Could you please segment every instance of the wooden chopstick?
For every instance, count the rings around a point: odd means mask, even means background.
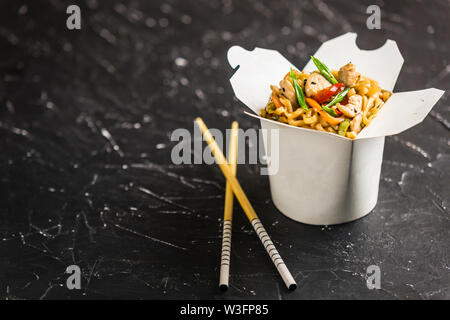
[[[219,288],[224,291],[228,289],[229,279],[230,262],[232,227],[233,205],[233,192],[229,182],[226,182],[225,197],[224,214],[223,227],[222,248],[220,272]],[[235,120],[232,124],[228,154],[228,161],[229,167],[233,175],[236,176],[237,162],[237,156],[238,124]]]
[[[288,289],[293,290],[298,286],[278,252],[266,231],[249,201],[238,181],[229,167],[225,157],[206,126],[202,119],[198,117],[195,121],[200,129],[212,152],[222,172],[226,178],[241,206],[248,218],[266,250]]]

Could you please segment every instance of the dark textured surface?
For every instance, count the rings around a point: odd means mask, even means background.
[[[225,130],[236,119],[242,128],[259,127],[258,122],[242,115],[243,106],[234,100],[228,80],[232,72],[225,58],[227,48],[235,43],[250,49],[256,46],[276,49],[300,67],[323,41],[349,31],[358,32],[358,45],[367,49],[379,47],[387,37],[396,40],[406,61],[395,90],[402,91],[433,87],[448,90],[450,67],[449,5],[447,1],[387,1],[382,7],[382,30],[367,30],[365,9],[372,2],[350,1],[189,1],[94,1],[78,2],[82,11],[82,30],[69,32],[65,26],[67,2],[54,1],[2,1],[0,5],[0,189],[0,297],[12,299],[91,298],[258,298],[266,299],[341,298],[435,299],[450,298],[449,131],[450,112],[447,92],[422,124],[386,141],[378,204],[371,214],[356,222],[330,227],[313,227],[293,222],[278,212],[271,202],[267,177],[259,175],[256,166],[242,165],[238,167],[238,177],[280,252],[300,286],[295,292],[288,293],[240,208],[235,205],[230,290],[223,294],[217,289],[221,239],[221,219],[223,212],[224,179],[217,167],[204,165],[172,165],[170,133],[177,128],[193,128],[193,119],[200,114],[209,126]],[[82,291],[65,289],[65,267],[78,264],[83,272]],[[381,267],[382,290],[366,289],[366,268],[373,263]]]

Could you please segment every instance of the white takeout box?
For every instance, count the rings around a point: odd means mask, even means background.
[[[292,126],[258,116],[265,107],[271,93],[270,84],[277,85],[291,67],[298,69],[277,51],[259,48],[249,51],[234,45],[228,51],[228,60],[233,69],[239,68],[230,79],[236,97],[251,109],[255,114],[245,113],[260,119],[262,128],[272,130],[279,129],[279,167],[277,172],[269,176],[272,199],[277,208],[288,217],[299,222],[316,225],[328,225],[348,222],[365,216],[376,206],[383,154],[385,136],[397,134],[423,121],[426,116],[445,91],[433,88],[408,92],[394,93],[380,111],[375,119],[353,140],[335,134]],[[356,33],[348,33],[323,43],[314,55],[331,69],[337,70],[350,61],[354,64],[358,72],[379,82],[381,88],[392,91],[402,66],[403,59],[395,41],[389,40],[381,47],[375,50],[361,50],[356,46]],[[317,69],[311,59],[303,70],[310,72]],[[264,138],[265,150],[272,150],[271,141]],[[270,172],[271,165],[269,160],[268,167]]]

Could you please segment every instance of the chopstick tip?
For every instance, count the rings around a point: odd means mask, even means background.
[[[220,284],[219,287],[221,291],[227,291],[228,287],[228,285],[224,284]]]

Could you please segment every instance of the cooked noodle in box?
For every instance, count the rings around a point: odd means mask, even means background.
[[[316,225],[327,225],[343,223],[360,218],[371,212],[377,202],[385,136],[397,134],[421,122],[443,94],[442,90],[432,88],[416,91],[392,92],[403,63],[403,59],[395,41],[389,40],[381,47],[375,50],[360,50],[356,44],[356,34],[348,33],[323,43],[303,69],[297,68],[277,51],[259,48],[249,51],[237,46],[230,47],[227,60],[236,71],[230,81],[237,98],[253,111],[249,116],[259,118],[263,129],[278,130],[278,142],[267,138],[271,134],[263,135],[265,150],[279,150],[277,165],[268,160],[268,168],[272,199],[277,208],[288,217],[299,222]],[[273,143],[279,146],[274,148]]]

